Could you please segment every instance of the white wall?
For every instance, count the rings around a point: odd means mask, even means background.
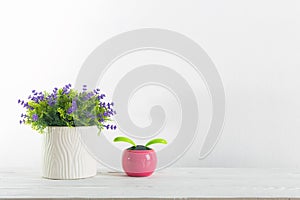
[[[40,158],[41,136],[28,127],[20,126],[18,121],[21,110],[17,104],[18,97],[26,97],[32,88],[43,90],[62,85],[69,82],[73,83],[83,62],[92,50],[110,37],[126,31],[147,27],[170,29],[186,35],[202,46],[214,62],[223,80],[227,99],[227,111],[226,122],[222,136],[218,144],[210,156],[203,160],[197,160],[198,151],[197,146],[193,146],[181,163],[207,167],[300,167],[300,158],[297,154],[300,150],[300,95],[299,91],[300,81],[300,2],[296,0],[269,1],[255,0],[242,1],[238,0],[218,0],[208,1],[190,0],[186,1],[160,0],[143,1],[139,0],[81,1],[7,1],[0,1],[0,80],[1,84],[0,117],[1,126],[0,135],[0,168],[19,167],[40,168]]]

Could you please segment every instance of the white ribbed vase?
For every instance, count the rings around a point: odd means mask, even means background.
[[[43,177],[51,179],[78,179],[90,177],[95,176],[97,171],[97,165],[96,161],[88,152],[82,143],[80,138],[80,134],[88,134],[89,127],[48,127],[48,131],[44,133],[43,154]]]

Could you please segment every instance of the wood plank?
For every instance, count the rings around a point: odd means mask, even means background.
[[[223,198],[230,199],[276,199],[281,200],[296,199],[300,199],[300,169],[289,170],[279,169],[234,169],[180,168],[171,168],[157,172],[152,177],[138,178],[128,177],[121,173],[103,171],[98,173],[95,177],[87,179],[75,180],[50,180],[42,178],[39,172],[30,170],[4,170],[0,171],[0,199],[23,199],[42,198],[72,199],[76,198],[89,199],[137,198],[162,199],[174,199],[178,198],[193,199],[219,199]]]

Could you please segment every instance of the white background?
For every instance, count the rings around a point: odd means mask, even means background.
[[[285,0],[277,1],[248,0],[206,1],[196,0],[192,1],[156,0],[146,1],[138,0],[116,1],[112,0],[102,1],[7,1],[0,1],[0,83],[1,96],[0,105],[0,168],[22,167],[27,168],[40,168],[41,145],[42,137],[27,127],[18,125],[19,116],[22,110],[17,104],[17,99],[21,97],[26,98],[32,89],[49,90],[56,86],[61,86],[67,83],[74,83],[79,70],[86,57],[102,42],[119,33],[146,27],[167,29],[179,32],[193,39],[206,51],[215,64],[223,80],[227,101],[227,111],[226,122],[221,139],[210,156],[203,160],[181,161],[180,165],[189,164],[206,167],[288,167],[293,168],[300,167],[300,107],[300,1]],[[199,148],[193,147],[188,155],[198,154]]]

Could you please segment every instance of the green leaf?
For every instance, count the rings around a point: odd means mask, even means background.
[[[126,142],[132,144],[134,146],[136,146],[136,144],[130,139],[126,137],[116,137],[114,140],[114,142]]]
[[[153,139],[148,142],[145,146],[147,147],[153,144],[157,144],[158,143],[163,144],[167,144],[167,141],[163,139],[159,138],[155,138],[157,139]]]

